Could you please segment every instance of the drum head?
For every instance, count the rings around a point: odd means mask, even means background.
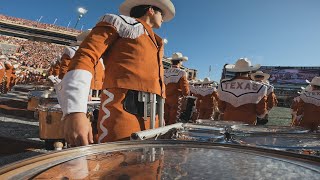
[[[242,145],[256,146],[261,147],[266,147],[276,149],[284,149],[282,150],[291,149],[307,149],[320,150],[320,135],[318,134],[278,134],[263,136],[256,135],[252,134],[254,135],[244,137],[236,136],[235,139],[236,142]]]
[[[124,142],[110,143],[67,150],[37,157],[18,163],[0,169],[1,179],[106,179],[213,179],[211,178],[220,179],[277,179],[281,177],[281,179],[318,179],[320,175],[320,163],[319,158],[300,155],[296,154],[272,151],[272,150],[267,151],[257,148],[250,148],[234,145],[227,145],[180,141],[135,141],[133,142]]]
[[[200,119],[196,120],[197,125],[198,124],[211,126],[218,127],[229,127],[235,125],[246,125],[245,123],[237,121],[218,121],[206,119]]]
[[[262,126],[244,125],[234,125],[232,126],[231,127],[233,132],[244,133],[255,133],[253,134],[261,133],[265,133],[269,134],[276,133],[274,134],[284,133],[289,134],[306,133],[310,131],[306,129],[301,127],[282,126]]]

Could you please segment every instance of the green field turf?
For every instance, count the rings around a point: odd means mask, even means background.
[[[276,107],[275,107],[270,111],[269,116],[269,120],[267,124],[268,125],[276,125],[289,126],[291,123],[291,110],[290,108]]]

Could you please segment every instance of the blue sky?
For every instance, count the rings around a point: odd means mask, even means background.
[[[155,31],[161,36],[168,39],[169,43],[166,46],[165,53],[168,57],[174,52],[178,51],[189,57],[189,61],[184,64],[186,67],[198,69],[200,78],[208,77],[208,71],[210,64],[212,67],[210,78],[219,81],[222,67],[225,63],[234,63],[239,57],[248,57],[255,64],[279,66],[320,66],[320,0],[173,0],[176,8],[176,17],[168,23],[163,24],[162,28]],[[106,13],[114,13],[118,14],[118,7],[124,0],[5,0],[1,0],[0,13],[6,15],[28,19],[35,20],[43,16],[40,22],[51,23],[57,18],[56,25],[67,26],[71,20],[70,28],[74,26],[78,15],[77,10],[78,7],[85,7],[89,11],[78,24],[78,28],[84,27],[85,30],[95,25],[100,16]]]

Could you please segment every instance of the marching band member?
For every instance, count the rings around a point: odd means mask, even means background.
[[[301,94],[299,104],[298,102],[297,115],[297,121],[296,126],[301,126],[309,129],[312,131],[317,130],[320,123],[319,117],[320,115],[320,77],[314,77],[310,83],[311,87],[311,91],[305,91],[305,92]]]
[[[210,81],[210,78],[207,77],[203,79],[202,85],[197,91],[199,95],[198,98],[200,99],[199,108],[199,119],[212,119],[215,111],[216,108],[217,110],[217,102],[216,104],[218,98],[217,94],[217,90],[216,88],[218,85],[214,81]]]
[[[270,111],[273,107],[277,105],[277,100],[276,96],[274,92],[274,88],[273,86],[269,84],[268,80],[270,76],[270,75],[261,71],[257,71],[257,72],[251,74],[251,79],[255,81],[264,84],[266,87],[267,85],[267,109],[269,113]],[[263,118],[257,118],[257,125],[265,125],[268,121],[268,114]]]
[[[199,108],[200,104],[200,96],[199,92],[201,88],[202,82],[201,78],[200,80],[199,78],[198,80],[193,82],[189,87],[190,91],[190,95],[195,97],[197,98],[196,103],[195,111],[192,116],[192,118],[191,118],[194,123],[197,119],[198,119],[200,110]]]
[[[300,100],[301,94],[306,93],[304,92],[308,92],[312,90],[311,85],[308,85],[306,88],[302,87],[301,86],[302,91],[297,93],[300,94],[297,97],[293,98],[291,106],[290,105],[291,110],[291,114],[292,118],[291,125],[292,126],[298,125],[297,116],[298,105]]]
[[[6,69],[5,71],[7,80],[6,81],[6,88],[5,92],[6,94],[9,90],[10,92],[10,85],[13,68],[13,67],[12,63],[15,62],[16,62],[17,58],[14,56],[9,56],[8,58],[9,60],[4,63],[5,65],[5,69]]]
[[[6,70],[5,65],[5,61],[6,63],[7,57],[5,55],[1,55],[0,58],[0,94],[4,94],[5,92],[6,87],[6,83],[7,79],[5,71]]]
[[[172,57],[170,59],[172,63],[172,67],[164,71],[164,82],[166,86],[166,92],[165,113],[165,119],[166,125],[168,125],[176,123],[179,119],[179,118],[181,111],[181,100],[183,96],[187,96],[189,93],[189,84],[187,79],[187,75],[185,71],[181,69],[182,62],[188,60],[188,57],[182,55],[182,53],[176,52],[178,53],[173,53]]]
[[[61,63],[61,56],[57,56],[55,63],[53,67],[53,71],[52,75],[55,76],[59,76]]]
[[[150,125],[150,118],[144,119],[140,111],[141,103],[138,98],[140,94],[158,95],[158,97],[165,97],[165,87],[163,77],[164,72],[162,63],[163,51],[163,41],[159,36],[155,34],[152,28],[160,28],[163,21],[169,21],[175,16],[175,9],[173,3],[169,0],[126,0],[120,7],[120,12],[124,15],[105,14],[82,43],[72,59],[68,71],[61,84],[62,104],[61,104],[65,117],[65,122],[64,129],[66,141],[72,146],[86,145],[93,142],[92,133],[89,122],[85,114],[87,110],[87,100],[86,96],[89,92],[90,84],[93,74],[94,66],[102,56],[105,64],[105,78],[101,100],[98,125],[99,133],[99,142],[106,142],[129,139],[130,135],[134,132],[149,129]],[[156,122],[156,127],[160,123]]]
[[[63,54],[61,56],[61,60],[59,74],[59,79],[63,79],[64,75],[67,73],[68,67],[70,63],[71,60],[75,54],[75,53],[79,48],[79,47],[82,42],[87,36],[90,32],[92,30],[86,30],[81,33],[76,37],[77,41],[74,43],[70,44],[70,46],[65,47]]]
[[[235,65],[226,65],[226,70],[232,72],[236,72],[236,77],[230,80],[226,80],[221,82],[218,89],[219,101],[219,109],[222,114],[223,112],[223,120],[232,121],[241,121],[245,123],[255,125],[257,117],[263,118],[267,112],[267,102],[266,104],[267,96],[267,87],[260,83],[252,81],[249,76],[249,72],[259,69],[261,65],[256,65],[252,66],[250,61],[246,58],[240,58]]]
[[[91,30],[92,29],[90,29],[81,33],[76,37],[77,41],[64,49],[64,51],[61,57],[61,60],[59,74],[59,79],[63,79],[63,78],[67,72],[69,64],[70,64],[71,60],[75,54],[83,40],[87,37]],[[94,73],[91,82],[90,92],[89,99],[90,100],[94,97],[98,98],[102,89],[102,87],[104,79],[104,67],[102,58],[100,58],[100,59],[94,67]]]

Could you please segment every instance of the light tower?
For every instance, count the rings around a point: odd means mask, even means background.
[[[75,25],[74,27],[75,29],[77,25],[80,20],[83,16],[83,15],[87,13],[88,10],[82,7],[79,7],[78,10],[79,15]]]

